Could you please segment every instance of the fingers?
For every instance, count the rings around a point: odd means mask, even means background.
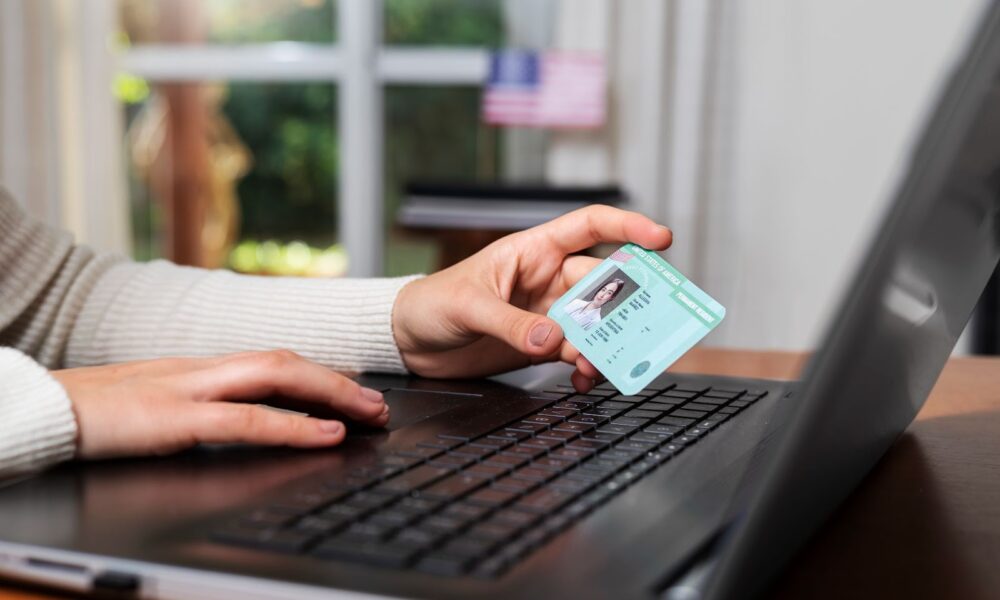
[[[278,411],[255,405],[222,403],[207,403],[188,413],[195,417],[188,423],[195,441],[202,443],[241,443],[271,445],[283,445],[304,448],[331,446],[343,442],[346,427],[338,421],[317,419]]]
[[[361,386],[350,379],[289,351],[279,350],[235,355],[209,368],[187,374],[200,400],[214,401],[223,400],[251,400],[277,395],[324,405],[334,409],[353,419],[365,421],[385,421],[387,408],[380,392]]]
[[[542,233],[564,254],[571,254],[604,242],[631,242],[650,249],[659,250],[667,248],[672,243],[672,232],[667,228],[640,214],[602,205],[594,205],[569,213],[536,228]]]
[[[466,326],[473,332],[490,336],[500,340],[526,355],[535,357],[551,355],[558,350],[563,340],[562,331],[558,324],[545,316],[520,309],[484,291],[472,297],[462,311]]]

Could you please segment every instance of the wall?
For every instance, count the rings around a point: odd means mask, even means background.
[[[725,98],[713,98],[716,124],[725,124],[723,133],[705,132],[713,141],[700,197],[701,227],[695,232],[699,257],[692,265],[694,276],[728,308],[727,321],[712,335],[711,344],[745,347],[807,348],[816,336],[835,297],[862,251],[905,163],[907,149],[980,8],[980,1],[846,0],[777,0],[769,2],[728,3],[725,47],[730,62],[722,65]]]

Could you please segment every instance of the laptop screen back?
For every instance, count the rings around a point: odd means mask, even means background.
[[[895,198],[831,320],[822,344],[805,372],[797,400],[780,409],[791,411],[783,435],[760,460],[770,461],[750,494],[749,508],[740,514],[724,539],[721,557],[710,579],[709,598],[746,597],[760,588],[854,488],[914,418],[928,396],[998,261],[1000,194],[1000,32],[1000,5],[992,3],[982,11],[977,31],[953,71],[911,155],[907,175],[901,179]]]

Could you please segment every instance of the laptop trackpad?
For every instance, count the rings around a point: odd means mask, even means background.
[[[422,421],[462,405],[463,403],[480,398],[481,394],[441,392],[407,389],[393,389],[383,392],[386,401],[390,408],[390,421],[386,429],[393,431]]]

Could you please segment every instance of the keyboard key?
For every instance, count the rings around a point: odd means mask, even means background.
[[[487,481],[481,478],[465,476],[467,475],[456,474],[439,481],[428,487],[420,491],[421,497],[435,498],[443,500],[451,500],[462,496],[488,483]]]
[[[590,456],[594,452],[591,450],[586,450],[571,448],[561,448],[551,452],[549,456],[555,458],[577,462]]]
[[[648,399],[644,396],[637,396],[619,395],[615,395],[610,398],[611,401],[616,402],[626,402],[632,404],[637,403],[644,402]]]
[[[650,422],[650,418],[623,417],[619,417],[611,422],[612,425],[621,425],[635,427],[640,427]],[[658,414],[654,413],[654,416],[659,416]]]
[[[543,487],[517,501],[516,505],[519,509],[542,514],[551,513],[572,499],[575,495],[562,491]]]
[[[414,448],[397,451],[396,454],[402,456],[424,459],[430,458],[441,454],[445,451],[441,448],[427,447],[414,447]]]
[[[718,398],[707,396],[700,396],[689,402],[685,407],[690,407],[691,404],[710,405],[708,406],[716,407],[724,405],[728,402],[728,399],[722,398]]]
[[[587,404],[594,404],[600,402],[604,400],[604,396],[594,395],[584,395],[575,395],[565,399],[566,401],[582,403]]]
[[[509,476],[495,482],[489,489],[496,489],[520,494],[525,493],[538,485],[539,481],[516,478]]]
[[[616,401],[604,401],[596,407],[600,409],[611,410],[624,410],[631,409],[634,407],[631,403]]]
[[[709,397],[713,397],[731,399],[738,397],[746,391],[744,390],[731,390],[715,388],[713,387],[707,391],[704,395]]]
[[[583,403],[568,401],[564,401],[558,403],[553,406],[553,408],[560,408],[567,409],[575,411],[579,411],[591,405]]]
[[[557,431],[566,431],[580,433],[587,432],[594,428],[593,424],[573,422],[566,422],[555,426],[552,430]]]
[[[460,575],[470,567],[474,561],[474,557],[438,552],[434,552],[424,557],[416,563],[417,570],[431,574],[449,576]]]
[[[433,459],[427,464],[434,467],[447,468],[453,470],[457,470],[477,462],[477,458],[473,457],[447,454]]]
[[[505,450],[500,454],[504,455],[523,456],[533,459],[539,456],[546,454],[547,450],[543,447],[527,445],[530,440],[526,440],[517,445]]]
[[[446,535],[438,531],[436,531],[415,527],[401,530],[395,537],[391,538],[388,542],[418,548],[428,548],[439,542]]]
[[[489,507],[497,507],[502,506],[510,502],[519,496],[521,492],[517,492],[503,489],[492,488],[481,489],[470,495],[466,500],[467,503]]]
[[[641,405],[641,410],[647,411],[651,411],[659,413],[667,412],[675,408],[675,405],[668,404],[656,402],[648,402]]]
[[[682,409],[677,409],[670,413],[670,416],[677,417],[696,419],[701,419],[707,416],[707,412],[703,411],[690,410]]]
[[[496,448],[482,446],[466,445],[452,449],[446,455],[453,456],[462,456],[480,458],[487,456],[495,452]]]
[[[512,468],[508,466],[504,467],[481,463],[464,470],[463,474],[470,477],[475,477],[491,481],[508,473]]]
[[[608,421],[610,417],[604,416],[600,416],[589,414],[581,414],[569,419],[568,423],[575,424],[598,426]]]
[[[604,433],[616,435],[627,435],[639,428],[636,426],[628,426],[616,424],[609,424],[598,428],[597,433]]]
[[[298,529],[324,535],[332,533],[342,528],[348,524],[349,520],[345,518],[337,518],[330,515],[307,515],[297,522],[294,527]]]
[[[741,408],[733,406],[727,406],[719,410],[717,414],[730,415],[735,414],[741,410]]]
[[[564,417],[539,414],[527,417],[521,421],[524,423],[537,423],[549,426],[559,423],[565,420]]]
[[[743,408],[752,404],[748,401],[744,400],[739,400],[728,403],[728,406],[733,407],[739,408]]]
[[[689,402],[683,406],[683,409],[688,410],[693,410],[709,412],[714,411],[717,407],[714,405],[702,403],[694,402]]]
[[[465,526],[464,520],[451,517],[447,517],[442,515],[431,515],[418,523],[417,526],[421,529],[441,533],[445,535],[450,535]]]
[[[409,492],[430,483],[451,473],[454,469],[427,465],[422,465],[401,474],[380,484],[377,489],[388,490],[402,492]]]
[[[510,476],[511,478],[538,482],[544,482],[556,476],[556,473],[550,470],[531,466],[527,466],[514,471]]]
[[[500,454],[488,457],[480,466],[492,467],[506,469],[516,468],[530,461],[530,457],[522,455],[514,455]]]
[[[478,524],[469,529],[465,535],[470,538],[488,540],[494,543],[502,541],[514,535],[519,531],[519,527],[508,522],[491,519],[483,523]]]
[[[534,434],[534,433],[548,429],[548,425],[544,423],[536,422],[522,421],[506,428],[505,431],[509,431],[512,430]]]
[[[313,551],[316,556],[323,558],[389,567],[403,567],[410,563],[420,549],[409,545],[397,544],[359,544],[351,539],[333,538],[320,543]]]
[[[681,428],[676,426],[660,424],[655,424],[642,428],[644,432],[653,434],[669,436],[677,435],[679,433],[684,430]]]
[[[635,434],[629,437],[629,440],[643,442],[647,443],[658,444],[671,437],[673,437],[668,435],[660,435],[642,432],[641,433]]]
[[[444,516],[454,518],[464,521],[466,524],[478,520],[484,516],[489,512],[489,508],[480,505],[472,504],[463,499],[463,501],[449,505],[440,513]]]
[[[559,447],[564,443],[564,439],[559,439],[558,436],[554,437],[548,437],[536,436],[534,439],[522,441],[518,444],[519,446],[546,450],[548,450]]]
[[[572,440],[579,436],[580,434],[574,431],[561,429],[556,429],[537,434],[537,439],[542,439],[557,440],[560,442],[564,442]]]
[[[625,413],[625,418],[634,418],[651,419],[659,417],[661,413],[654,411],[650,411],[646,410],[636,409],[637,410],[632,410]]]
[[[490,539],[470,537],[464,535],[448,542],[442,547],[441,551],[447,554],[464,555],[477,559],[487,553],[495,547],[497,542]]]
[[[552,471],[564,471],[572,466],[577,461],[556,458],[549,456],[545,456],[530,464],[531,466]]]
[[[500,450],[513,444],[516,440],[508,438],[506,439],[495,437],[484,437],[470,442],[470,446],[475,447],[480,447],[491,448],[495,450]]]
[[[607,443],[601,442],[594,440],[587,440],[579,439],[567,444],[567,448],[587,450],[598,450],[607,446]]]
[[[564,408],[557,408],[553,407],[551,408],[547,408],[540,412],[538,416],[551,416],[566,419],[578,413],[578,410],[572,410]]]
[[[531,432],[527,431],[522,431],[519,429],[513,429],[508,428],[495,431],[491,433],[486,437],[496,438],[508,440],[514,440],[514,441],[526,439],[531,437]]]
[[[581,439],[608,443],[612,443],[624,437],[624,435],[604,432],[590,432],[583,435]]]
[[[697,422],[696,419],[690,418],[684,418],[672,415],[670,416],[664,417],[656,421],[657,424],[668,425],[684,428],[693,425]]]

